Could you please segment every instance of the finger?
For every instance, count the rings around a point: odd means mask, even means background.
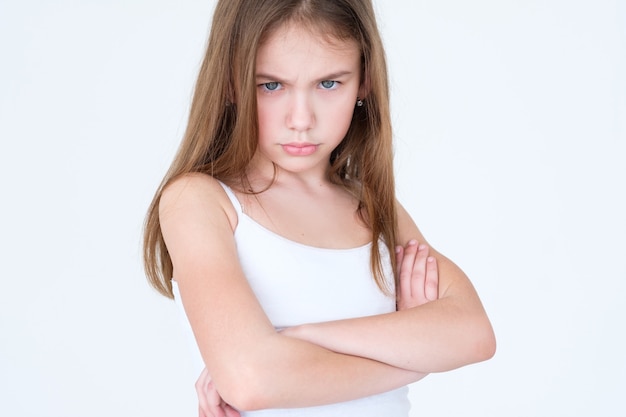
[[[396,265],[397,272],[396,270],[396,272],[398,277],[400,276],[401,266],[404,254],[403,253],[403,249],[405,249],[401,246],[399,245],[395,247]]]
[[[224,403],[221,397],[217,391],[212,381],[207,384],[205,391],[206,398],[209,407],[209,411],[213,417],[225,417],[225,413],[223,409]]]
[[[218,414],[214,414],[210,412],[208,412],[208,413],[199,406],[199,417],[228,417],[220,410]]]
[[[225,408],[225,416],[228,417],[241,417],[240,413],[232,407],[230,405],[226,404],[224,410]]]
[[[404,248],[399,245],[395,247],[396,265],[396,274],[398,281],[397,281],[399,285],[402,281],[400,280],[401,272],[401,268],[402,262],[404,255]],[[396,291],[396,307],[399,311],[400,308],[402,289],[400,286]]]
[[[435,301],[438,297],[439,282],[438,271],[438,267],[436,258],[432,256],[428,256],[426,264],[426,270],[425,293],[426,299],[429,301]]]
[[[206,393],[201,391],[196,392],[198,396],[199,410],[199,417],[220,417],[219,414],[215,414],[215,408],[211,405],[209,400],[207,398]]]
[[[411,290],[412,298],[416,301],[418,305],[425,303],[427,300],[425,293],[426,273],[426,266],[429,250],[428,246],[424,244],[420,244],[416,255],[411,278]]]
[[[205,415],[202,417],[224,417],[225,415],[221,407],[222,400],[214,386],[207,369],[205,368],[196,383],[196,390],[198,398],[199,407]]]
[[[213,417],[210,413],[210,408],[204,391],[206,383],[206,380],[208,376],[208,372],[206,368],[205,368],[200,375],[198,379],[195,384],[195,387],[198,399],[199,411],[199,417]]]
[[[411,239],[403,251],[403,257],[399,276],[400,284],[401,298],[406,299],[410,299],[412,295],[411,282],[413,269],[418,246],[417,241]]]

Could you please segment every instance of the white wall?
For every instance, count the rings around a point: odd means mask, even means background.
[[[626,387],[625,331],[626,243],[626,5],[618,0],[432,1],[376,1],[391,68],[399,195],[433,245],[464,267],[480,293],[498,334],[499,351],[491,361],[425,379],[412,388],[414,416],[624,416],[626,409],[621,398]],[[140,237],[144,212],[183,132],[193,82],[200,60],[213,5],[212,1],[0,1],[0,272],[4,285],[0,295],[0,416],[196,416],[193,380],[173,305],[146,286],[140,260]]]

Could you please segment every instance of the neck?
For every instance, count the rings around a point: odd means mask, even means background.
[[[328,170],[329,166],[323,167],[318,167],[304,171],[288,171],[274,165],[271,161],[255,156],[248,167],[247,174],[250,184],[255,191],[263,190],[271,184],[278,184],[290,187],[320,188],[331,184],[328,178]]]

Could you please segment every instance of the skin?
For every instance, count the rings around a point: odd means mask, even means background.
[[[451,261],[430,247],[429,254],[436,259],[439,270],[439,298],[435,301],[394,313],[325,323],[309,324],[290,329],[298,337],[337,352],[371,358],[404,369],[428,373],[448,371],[475,362],[490,358],[495,352],[495,340],[493,332],[476,292],[464,273]],[[399,205],[400,240],[416,236],[418,241],[427,243],[406,212]]]
[[[439,372],[492,357],[495,344],[491,327],[475,291],[461,270],[429,246],[405,210],[398,204],[398,256],[401,280],[399,312],[364,318],[298,326],[277,334],[255,297],[240,267],[233,235],[238,215],[218,181],[204,174],[188,174],[171,183],[163,193],[159,209],[162,232],[171,257],[182,300],[207,369],[198,381],[201,415],[236,415],[236,410],[301,407],[345,401],[395,389],[418,380],[430,372]],[[326,248],[356,248],[368,243],[371,234],[356,215],[357,201],[326,178],[330,154],[346,134],[357,97],[365,96],[360,77],[360,53],[352,42],[329,42],[308,31],[287,25],[272,34],[257,54],[257,96],[259,111],[259,146],[248,173],[253,188],[263,189],[271,180],[276,165],[278,177],[268,190],[255,196],[237,194],[247,214],[263,226],[297,243]]]
[[[429,251],[426,245],[421,245],[416,241],[410,240],[405,249],[401,246],[396,247],[396,257],[401,284],[399,290],[398,311],[416,307],[438,298],[438,272],[435,258],[427,255]],[[199,401],[199,417],[240,417],[240,413],[230,405],[223,400],[215,387],[207,369],[205,368],[196,382],[196,389]],[[282,334],[288,334],[289,329],[285,329]]]
[[[329,164],[328,159],[330,152],[340,144],[349,127],[357,96],[363,95],[360,78],[360,54],[354,42],[319,43],[310,33],[291,29],[279,31],[260,47],[257,53],[256,69],[259,136],[257,157],[253,164],[253,169],[266,170],[274,162],[284,171],[306,180],[323,181]]]

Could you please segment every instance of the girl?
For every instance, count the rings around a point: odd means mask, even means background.
[[[495,347],[494,334],[478,297],[468,279],[456,265],[426,245],[425,240],[403,207],[395,200],[387,78],[384,54],[370,0],[220,0],[216,7],[206,54],[198,79],[183,143],[148,212],[145,234],[145,266],[151,284],[163,294],[182,302],[206,368],[198,382],[201,415],[229,415],[300,416],[408,416],[407,385],[432,372],[441,372],[492,357]]]

